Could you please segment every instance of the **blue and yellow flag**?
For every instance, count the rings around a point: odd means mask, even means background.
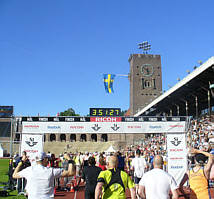
[[[104,83],[105,89],[107,93],[111,93],[114,92],[113,89],[113,85],[114,79],[116,75],[112,74],[104,74]]]

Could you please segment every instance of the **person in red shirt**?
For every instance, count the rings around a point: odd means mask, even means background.
[[[99,158],[99,165],[98,165],[103,171],[106,170],[106,165],[105,167],[106,163],[105,160],[102,154]]]

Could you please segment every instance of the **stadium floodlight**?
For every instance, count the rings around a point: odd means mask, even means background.
[[[202,65],[203,62],[200,60],[198,60],[198,64],[201,65]]]
[[[149,41],[145,41],[143,42],[138,44],[138,49],[142,49],[145,55],[146,54],[147,54],[150,49],[151,51],[151,45],[147,42]]]

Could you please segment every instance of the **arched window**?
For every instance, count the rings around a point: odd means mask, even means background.
[[[150,81],[146,80],[145,80],[144,84],[145,88],[151,87]]]
[[[91,137],[92,142],[97,142],[97,134],[92,134]]]
[[[107,134],[102,134],[101,137],[101,141],[106,142],[108,141],[108,137]]]
[[[84,142],[87,141],[86,134],[81,134],[80,139],[80,141]]]
[[[50,139],[51,143],[52,141],[56,141],[56,135],[54,134],[50,134]]]
[[[76,142],[76,135],[75,134],[71,134],[70,137],[70,141],[72,142]]]
[[[63,142],[61,141],[66,141],[66,135],[65,134],[61,134],[60,137],[60,141]]]

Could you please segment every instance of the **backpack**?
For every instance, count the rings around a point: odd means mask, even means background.
[[[104,187],[104,191],[106,191],[109,187],[110,189],[111,185],[115,184],[119,184],[123,187],[124,193],[125,191],[125,187],[122,180],[121,175],[121,170],[117,169],[115,169],[117,170],[113,169],[108,170],[111,171],[112,174],[110,182]]]

